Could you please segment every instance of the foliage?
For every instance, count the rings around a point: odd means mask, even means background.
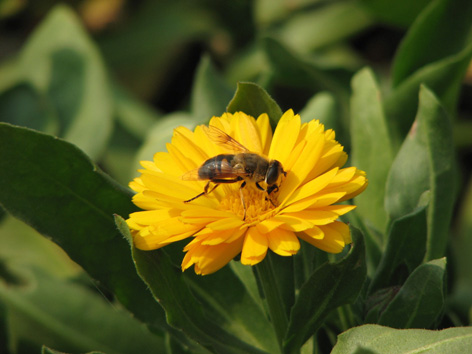
[[[397,1],[394,9],[387,0],[302,1],[268,0],[223,2],[213,1],[75,1],[72,8],[50,0],[26,7],[21,0],[4,0],[0,5],[0,27],[8,40],[0,64],[0,352],[207,353],[407,353],[421,348],[439,352],[462,352],[472,346],[472,282],[470,253],[472,249],[472,179],[466,161],[472,145],[471,103],[472,3],[468,0]],[[305,244],[297,255],[289,259],[270,254],[256,271],[235,260],[215,274],[203,277],[180,270],[182,243],[151,251],[135,250],[124,218],[137,209],[131,202],[132,192],[126,187],[142,160],[150,160],[155,152],[164,151],[176,126],[196,127],[215,115],[242,110],[253,116],[267,112],[273,127],[289,107],[300,113],[303,121],[318,119],[335,132],[351,157],[350,164],[366,171],[370,187],[353,202],[359,207],[348,216],[354,243],[345,253],[334,257]]]

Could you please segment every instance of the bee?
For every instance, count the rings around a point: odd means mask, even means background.
[[[276,206],[270,197],[271,193],[279,189],[277,183],[281,175],[287,176],[281,164],[278,160],[270,160],[259,154],[252,152],[230,136],[215,126],[204,127],[210,140],[217,144],[223,145],[231,149],[237,153],[233,154],[221,154],[208,159],[197,169],[185,173],[182,177],[183,180],[209,180],[205,186],[203,192],[183,202],[188,203],[202,196],[210,193],[221,184],[228,184],[242,182],[240,186],[240,196],[244,211],[243,221],[246,216],[246,207],[243,195],[242,190],[248,183],[254,183],[258,189],[267,193],[266,200],[269,200],[274,207]],[[268,188],[265,189],[259,184],[264,181]],[[215,186],[210,187],[211,182]]]

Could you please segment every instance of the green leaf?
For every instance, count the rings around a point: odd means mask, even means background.
[[[340,114],[337,103],[335,97],[331,94],[327,92],[320,92],[312,97],[307,103],[305,107],[300,111],[300,114],[302,122],[308,122],[315,118],[325,125],[325,129],[332,129],[337,131],[339,126],[339,114]]]
[[[123,88],[117,84],[113,84],[112,87],[113,98],[117,120],[127,131],[140,140],[144,140],[149,131],[149,127],[153,125],[160,117],[160,114],[144,103],[134,97]]]
[[[63,352],[61,352],[45,346],[43,346],[41,352],[41,354],[66,354]],[[87,353],[85,354],[104,354],[106,353],[96,351],[92,351]]]
[[[380,263],[374,276],[369,288],[371,293],[381,288],[396,285],[401,285],[416,267],[420,265],[425,255],[427,230],[426,219],[426,206],[422,206],[411,213],[404,216],[394,221],[390,229],[388,236],[388,241]]]
[[[72,262],[68,256],[61,248],[51,241],[37,233],[36,231],[21,221],[12,217],[7,215],[0,224],[0,260],[5,259],[5,265],[18,264],[32,268],[38,268],[52,275],[62,278],[71,278],[81,276],[83,270],[76,263]]]
[[[232,271],[233,267],[224,267],[217,272],[209,276],[198,276],[191,272],[185,273],[186,277],[187,283],[192,291],[203,306],[205,314],[216,324],[238,338],[255,347],[270,353],[277,353],[279,350],[275,333],[269,320],[266,316],[264,310],[259,304],[247,291],[244,284],[241,281]],[[250,271],[251,267],[243,266]]]
[[[94,158],[100,154],[104,148],[112,129],[112,106],[105,69],[98,50],[90,40],[74,12],[65,6],[59,5],[54,8],[29,39],[20,56],[19,70],[22,78],[30,83],[42,94],[48,98],[60,121],[60,135],[78,146],[90,156]]]
[[[0,94],[0,117],[1,121],[51,133],[57,132],[58,128],[58,122],[47,99],[37,91],[34,87],[27,83],[20,83]]]
[[[164,350],[164,340],[152,333],[136,319],[130,317],[128,313],[113,306],[98,293],[93,292],[89,289],[72,281],[51,277],[44,272],[34,268],[24,270],[16,270],[22,280],[22,284],[16,285],[0,283],[0,298],[6,305],[8,310],[9,328],[11,338],[28,342],[35,345],[39,349],[43,344],[67,352],[82,352],[94,350],[99,350],[108,353],[155,353],[155,350]],[[10,343],[11,348],[15,347],[16,343]]]
[[[448,116],[432,92],[424,86],[420,92],[420,105],[415,123],[400,150],[393,164],[387,182],[385,206],[392,220],[411,212],[416,208],[423,193],[427,191],[431,193],[427,217],[428,223],[428,237],[426,255],[425,259],[430,260],[444,256],[452,214],[454,199],[454,156],[451,124]]]
[[[449,113],[454,115],[463,79],[472,56],[472,40],[469,45],[456,54],[426,65],[416,71],[395,88],[389,96],[387,96],[384,102],[384,107],[387,117],[393,122],[395,122],[396,128],[401,136],[405,136],[412,124],[418,105],[417,93],[421,85],[425,85],[433,91]]]
[[[338,341],[330,354],[379,353],[400,354],[425,352],[432,353],[465,353],[469,351],[472,346],[472,327],[468,327],[450,328],[438,331],[419,329],[400,330],[377,325],[366,325],[353,328],[339,335]]]
[[[256,273],[258,277],[258,282],[262,291],[268,307],[270,318],[276,333],[279,345],[282,349],[282,340],[287,330],[288,322],[289,312],[294,302],[295,291],[294,290],[294,277],[293,273],[294,269],[292,257],[281,257],[269,252],[264,259],[264,260],[256,265]]]
[[[358,168],[366,172],[369,183],[368,188],[359,196],[355,198],[356,210],[363,218],[367,224],[372,225],[382,232],[386,228],[388,219],[384,206],[385,186],[388,174],[394,155],[394,143],[390,134],[388,124],[382,108],[380,92],[370,69],[364,69],[354,76],[352,83],[353,94],[351,100],[351,128],[352,150],[352,164]]]
[[[155,153],[158,152],[167,151],[166,144],[170,143],[173,135],[174,129],[179,126],[183,126],[189,129],[193,130],[198,123],[192,116],[184,112],[175,112],[161,118],[150,127],[148,127],[148,133],[143,144],[136,154],[134,164],[131,168],[133,172],[142,167],[138,162],[143,160],[152,161]]]
[[[113,30],[101,35],[97,40],[104,57],[111,70],[130,91],[135,93],[140,97],[162,95],[168,84],[169,75],[173,75],[185,65],[194,61],[195,45],[211,38],[219,28],[214,17],[201,3],[190,1],[150,1],[138,6],[128,13],[129,17],[122,26],[115,26]],[[185,71],[184,78],[189,73]]]
[[[432,0],[417,0],[413,1],[407,0],[395,0],[395,6],[392,6],[391,0],[362,0],[361,4],[379,20],[386,23],[407,28],[413,22],[423,9]]]
[[[437,0],[431,2],[423,11],[409,30],[407,35],[402,42],[397,52],[393,64],[392,83],[395,88],[416,71],[429,64],[460,52],[468,42],[469,32],[472,27],[472,2],[468,0]]]
[[[366,278],[365,249],[362,234],[357,229],[351,228],[353,240],[353,245],[348,255],[339,262],[332,264],[325,264],[316,269],[308,280],[300,289],[295,304],[292,309],[287,333],[285,341],[285,353],[296,353],[307,339],[316,332],[330,312],[341,305],[348,304],[354,302],[362,288]]]
[[[267,113],[269,117],[272,126],[276,125],[283,113],[279,106],[263,88],[254,83],[244,82],[239,82],[234,96],[228,105],[226,110],[230,113],[241,111],[256,118],[263,113]]]
[[[270,38],[265,38],[262,43],[275,80],[284,86],[293,87],[302,87],[310,90],[314,92],[321,91],[327,91],[332,93],[338,103],[341,114],[341,122],[346,123],[348,116],[349,84],[352,73],[344,70],[330,69],[316,64],[311,60],[305,59],[291,52],[274,39]]]
[[[197,301],[188,284],[190,283],[192,288],[198,291],[200,296],[206,297],[205,301],[213,305],[213,310],[221,306],[221,293],[215,299],[209,290],[209,294],[203,294],[204,288],[201,283],[197,285],[198,279],[188,280],[188,276],[175,266],[166,251],[162,249],[151,251],[140,251],[133,246],[132,237],[123,219],[117,217],[116,222],[120,230],[130,244],[137,271],[149,287],[156,299],[165,309],[168,323],[174,327],[180,329],[188,336],[212,352],[233,353],[263,353],[260,349],[242,341],[215,323],[215,313],[207,313],[203,304]],[[219,316],[229,316],[224,309],[220,309]],[[243,295],[242,286],[238,288],[238,292]],[[227,284],[226,290],[231,291],[231,287]],[[211,284],[221,288],[222,284]],[[231,311],[236,310],[233,302]],[[235,331],[241,333],[241,327]],[[245,308],[239,311],[249,311]],[[267,338],[261,341],[267,343]],[[257,339],[251,336],[253,341]]]
[[[365,9],[356,2],[336,2],[326,3],[325,6],[317,6],[312,9],[308,8],[293,14],[275,31],[275,35],[284,44],[298,52],[305,53],[309,53],[313,51],[339,42],[367,28],[373,23],[373,19]]]
[[[74,145],[53,137],[24,128],[15,127],[7,124],[0,124],[0,185],[9,187],[0,189],[0,203],[9,213],[30,225],[42,234],[49,237],[63,248],[74,261],[78,263],[94,278],[115,294],[119,301],[139,319],[150,324],[166,327],[163,310],[154,300],[145,285],[138,276],[130,257],[128,246],[116,229],[113,218],[114,213],[126,216],[137,209],[131,202],[131,192],[119,185],[102,172]]]
[[[273,72],[276,77],[287,85],[292,85],[296,87],[308,87],[317,90],[325,90],[331,92],[344,104],[343,100],[347,100],[349,95],[348,84],[351,75],[337,75],[337,72],[318,66],[311,61],[306,60],[293,53],[277,41],[271,38],[264,38],[263,43],[265,51]]]
[[[451,248],[452,254],[451,258],[454,266],[454,283],[452,293],[451,302],[456,309],[465,317],[472,314],[471,310],[472,306],[472,258],[470,254],[472,247],[472,181],[470,178],[462,197],[462,201],[457,214],[457,225],[455,229],[455,233],[451,239]]]
[[[445,300],[444,287],[444,279],[446,263],[446,259],[443,258],[420,265],[410,276],[394,298],[382,313],[378,321],[379,324],[397,328],[430,328],[442,312]]]
[[[205,123],[213,116],[221,116],[225,111],[228,104],[232,98],[233,92],[223,80],[212,64],[208,56],[204,56],[201,60],[196,73],[192,90],[191,103],[191,111],[196,121],[196,124]]]

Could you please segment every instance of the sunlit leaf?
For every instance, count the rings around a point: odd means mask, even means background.
[[[426,259],[430,260],[444,256],[450,225],[454,200],[454,171],[453,164],[454,158],[451,123],[448,116],[432,92],[423,86],[420,92],[420,105],[415,123],[395,159],[387,181],[386,198],[386,208],[392,220],[411,212],[416,208],[423,193],[427,192],[431,193],[427,216],[428,224],[428,235]]]
[[[366,325],[353,328],[343,333],[338,337],[338,341],[333,349],[332,354],[377,353],[404,354],[418,352],[447,353],[466,353],[472,346],[472,327],[468,327],[450,328],[438,331],[419,329],[400,330],[377,325]]]
[[[85,32],[79,20],[73,11],[63,5],[59,5],[54,8],[29,39],[22,51],[18,69],[22,78],[32,84],[43,95],[47,97],[60,121],[60,135],[78,146],[90,156],[96,158],[102,151],[110,134],[112,125],[112,107],[110,94],[104,66],[98,51]]]
[[[108,353],[154,353],[165,348],[163,338],[151,333],[142,323],[130,317],[128,313],[115,307],[100,295],[77,283],[50,276],[38,269],[31,268],[20,275],[24,283],[19,285],[0,283],[0,299],[6,304],[8,311],[10,338],[23,341],[28,341],[39,349],[43,344],[65,352],[84,352],[94,350],[99,350]],[[18,344],[10,343],[13,349]]]
[[[372,72],[368,69],[364,69],[355,76],[352,81],[353,93],[351,100],[351,128],[352,150],[352,164],[358,168],[366,172],[369,183],[368,188],[359,196],[355,198],[358,213],[363,217],[364,221],[381,231],[385,230],[387,223],[387,215],[384,209],[385,186],[388,174],[394,155],[394,146],[387,120],[382,107],[381,95]]]

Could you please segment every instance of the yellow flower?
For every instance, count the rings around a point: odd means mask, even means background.
[[[176,128],[171,143],[167,145],[168,152],[157,152],[153,162],[142,160],[141,176],[130,183],[130,187],[137,192],[133,199],[134,204],[145,210],[131,214],[127,222],[132,232],[136,248],[144,250],[153,250],[186,238],[193,238],[184,249],[186,253],[182,263],[182,271],[194,265],[196,274],[207,274],[217,271],[240,253],[242,264],[254,265],[263,260],[269,248],[278,255],[289,256],[296,254],[300,247],[299,238],[326,252],[339,253],[351,240],[349,229],[346,224],[337,220],[340,216],[354,209],[354,205],[336,204],[356,196],[368,186],[365,173],[354,167],[341,168],[347,160],[347,154],[336,140],[334,130],[324,130],[324,126],[316,120],[301,124],[300,116],[289,110],[281,118],[273,135],[267,114],[262,114],[256,119],[241,112],[233,114],[227,113],[211,119],[210,124],[220,129],[251,151],[281,163],[286,175],[281,174],[277,184],[279,188],[269,189],[270,193],[257,187],[254,181],[247,180],[244,187],[240,188],[244,181],[221,184],[214,190],[189,202],[185,202],[201,193],[208,181],[189,181],[181,177],[198,168],[209,158],[222,154],[236,154],[224,144],[210,140],[210,135],[200,125],[193,132],[183,127]],[[267,189],[267,184],[259,182],[260,187]]]

